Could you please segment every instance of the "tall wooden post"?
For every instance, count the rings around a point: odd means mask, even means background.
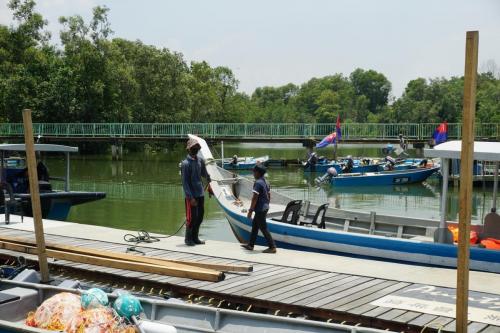
[[[456,318],[456,325],[457,333],[467,333],[468,317],[469,268],[469,248],[470,226],[472,203],[472,192],[474,138],[475,120],[476,93],[477,77],[479,31],[468,31],[466,35],[466,42],[465,65],[464,84],[462,138],[460,176],[459,201],[460,206],[459,213],[459,233],[458,248],[457,281]]]
[[[39,192],[38,179],[34,143],[31,110],[25,109],[22,114],[23,114],[24,131],[25,143],[26,159],[29,177],[30,195],[34,224],[35,233],[41,279],[44,283],[49,281],[49,276],[43,226],[41,211],[41,206]]]

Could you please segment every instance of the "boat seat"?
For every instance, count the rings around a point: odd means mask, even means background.
[[[440,233],[443,233],[443,243],[446,244],[454,244],[453,235],[453,233],[447,228],[437,228],[434,233],[433,235],[433,239],[435,243],[438,243],[439,241]]]
[[[305,219],[301,220],[299,224],[302,225],[317,226],[318,228],[325,229],[326,225],[325,224],[325,219],[326,211],[329,205],[330,204],[326,203],[318,207],[318,208],[312,220]]]
[[[276,218],[272,218],[273,221],[275,221],[292,224],[296,225],[299,219],[299,215],[302,204],[302,200],[295,200],[288,202],[282,217],[280,219]]]
[[[480,236],[481,239],[490,238],[500,239],[500,215],[499,215],[495,212],[490,212],[485,216],[484,223],[483,232]]]

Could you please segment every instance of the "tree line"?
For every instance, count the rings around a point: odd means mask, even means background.
[[[238,81],[231,69],[223,66],[213,67],[204,61],[186,62],[181,53],[120,38],[112,38],[113,33],[108,17],[108,7],[94,7],[91,21],[85,22],[81,16],[61,17],[60,46],[54,45],[46,28],[47,22],[36,10],[35,0],[10,0],[9,4],[15,23],[10,26],[0,25],[0,122],[21,122],[21,109],[33,108],[35,121],[42,122],[306,122],[334,122],[339,114],[343,122],[456,122],[460,121],[463,89],[463,77],[427,79],[420,78],[410,81],[401,97],[394,99],[391,95],[391,83],[383,74],[373,70],[356,69],[350,75],[336,74],[310,80],[300,85],[290,84],[278,87],[258,87],[251,95],[238,91]],[[500,76],[495,64],[479,75],[477,93],[477,122],[500,122]]]

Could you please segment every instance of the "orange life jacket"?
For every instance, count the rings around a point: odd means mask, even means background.
[[[490,249],[500,250],[500,239],[488,238],[485,239],[481,241],[481,243],[485,248]]]
[[[453,241],[458,244],[459,229],[458,227],[452,226],[448,226],[448,229],[452,232],[453,236]],[[479,239],[478,235],[476,231],[470,231],[470,244],[475,244],[477,243]]]

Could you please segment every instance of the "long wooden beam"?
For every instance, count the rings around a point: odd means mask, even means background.
[[[123,260],[107,258],[55,250],[50,249],[46,249],[47,256],[56,259],[107,267],[112,268],[128,270],[153,274],[165,275],[192,279],[216,282],[223,280],[225,275],[222,272],[186,265],[171,263],[160,265]],[[36,255],[38,252],[36,247],[29,245],[0,241],[0,248],[24,253]]]
[[[41,277],[41,281],[45,283],[49,281],[49,273],[45,248],[44,230],[43,226],[41,208],[36,160],[34,146],[33,129],[31,113],[31,109],[26,109],[22,111],[24,130],[26,161],[28,170],[29,182],[29,186],[31,197],[31,205],[33,217],[36,241],[37,251]]]
[[[170,263],[175,263],[220,271],[229,272],[253,272],[253,266],[249,265],[238,265],[216,264],[190,261],[156,258],[142,256],[103,250],[98,250],[85,247],[79,247],[51,242],[46,242],[46,247],[51,249],[69,252],[96,256],[113,259],[124,260],[154,264],[159,265],[164,265]],[[3,241],[33,246],[35,243],[24,238],[17,237],[3,236],[0,235],[0,241]]]
[[[456,310],[456,329],[457,333],[467,333],[468,321],[469,266],[469,243],[472,207],[473,175],[474,130],[475,126],[476,93],[477,77],[478,55],[478,47],[479,35],[478,31],[467,31],[466,36],[465,71],[464,78],[463,115],[460,177],[459,200],[459,234],[457,264],[457,287]]]

